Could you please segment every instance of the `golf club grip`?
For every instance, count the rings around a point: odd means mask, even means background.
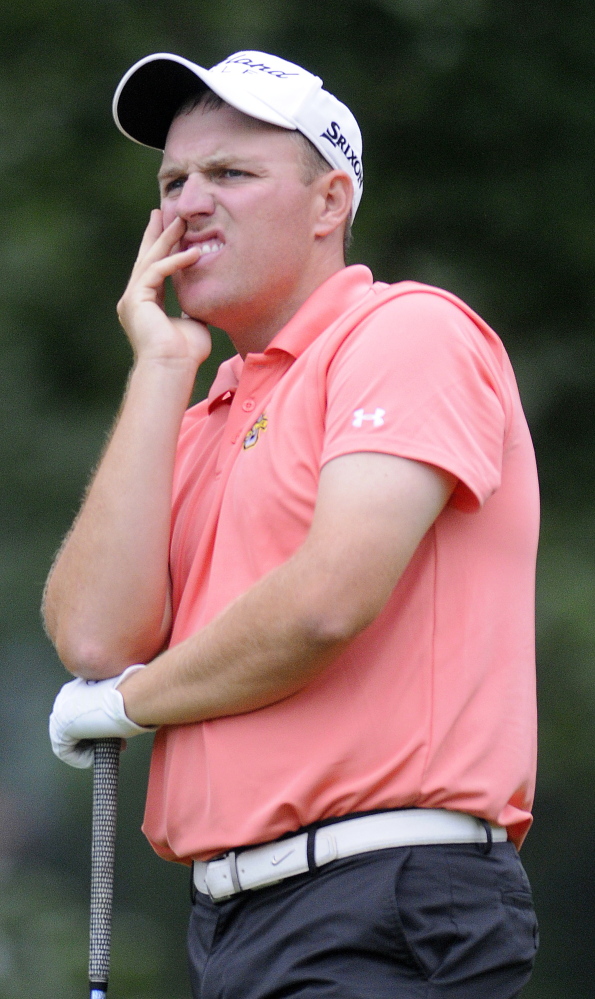
[[[99,999],[106,994],[109,974],[116,828],[118,777],[121,739],[107,738],[96,741],[94,749],[92,844],[91,877],[89,972],[91,999]]]

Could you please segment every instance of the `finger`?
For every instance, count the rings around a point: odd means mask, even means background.
[[[165,257],[160,258],[149,265],[144,273],[143,284],[148,288],[155,290],[161,287],[165,278],[170,276],[178,271],[190,266],[198,260],[201,254],[201,250],[198,245],[194,245],[186,250],[175,253]]]
[[[152,263],[153,261],[169,255],[185,231],[187,225],[180,217],[176,217],[164,230],[160,220],[151,220],[142,241],[134,268]]]
[[[150,218],[143,235],[137,256],[137,260],[141,259],[163,232],[163,219],[161,209],[153,209],[150,214]]]
[[[88,740],[82,740],[76,743],[70,742],[64,742],[60,745],[59,750],[56,754],[61,761],[68,764],[73,767],[83,769],[91,767],[93,763],[93,743]]]

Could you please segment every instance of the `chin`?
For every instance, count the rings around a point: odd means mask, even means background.
[[[177,294],[178,303],[181,311],[191,318],[203,323],[208,324],[217,325],[215,318],[213,318],[217,311],[206,301],[201,296],[188,294]]]
[[[221,299],[221,295],[209,290],[203,283],[190,283],[175,282],[174,287],[180,309],[189,316],[201,322],[217,325],[217,316],[225,306]]]

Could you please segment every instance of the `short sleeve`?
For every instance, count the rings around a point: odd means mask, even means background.
[[[500,484],[507,415],[505,373],[501,362],[503,347],[491,330],[489,336],[451,300],[429,292],[422,291],[401,296],[383,305],[358,326],[339,349],[328,369],[325,437],[321,464],[344,454],[362,451],[382,452],[432,464],[456,476],[459,481],[451,502],[464,511],[480,507]]]

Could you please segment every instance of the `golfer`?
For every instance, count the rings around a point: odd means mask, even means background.
[[[345,266],[344,246],[363,191],[361,137],[352,113],[303,68],[268,54],[247,50],[207,70],[173,54],[151,55],[130,68],[113,99],[116,124],[132,140],[164,151],[159,173],[160,207],[152,212],[118,315],[134,350],[134,362],[119,417],[77,519],[50,573],[45,600],[46,626],[72,679],[57,696],[50,724],[54,752],[73,766],[90,765],[89,738],[156,731],[143,830],[159,856],[191,866],[194,899],[188,941],[193,995],[202,999],[439,999],[513,999],[530,976],[538,937],[530,889],[517,852],[529,828],[535,769],[534,578],[538,525],[538,493],[533,451],[509,360],[498,337],[468,306],[446,291],[409,281],[390,286],[374,280],[365,265]],[[210,352],[210,325],[226,332],[238,353],[222,364],[205,400],[187,409],[197,371]],[[183,316],[171,319],[164,311],[164,281],[171,275]]]

